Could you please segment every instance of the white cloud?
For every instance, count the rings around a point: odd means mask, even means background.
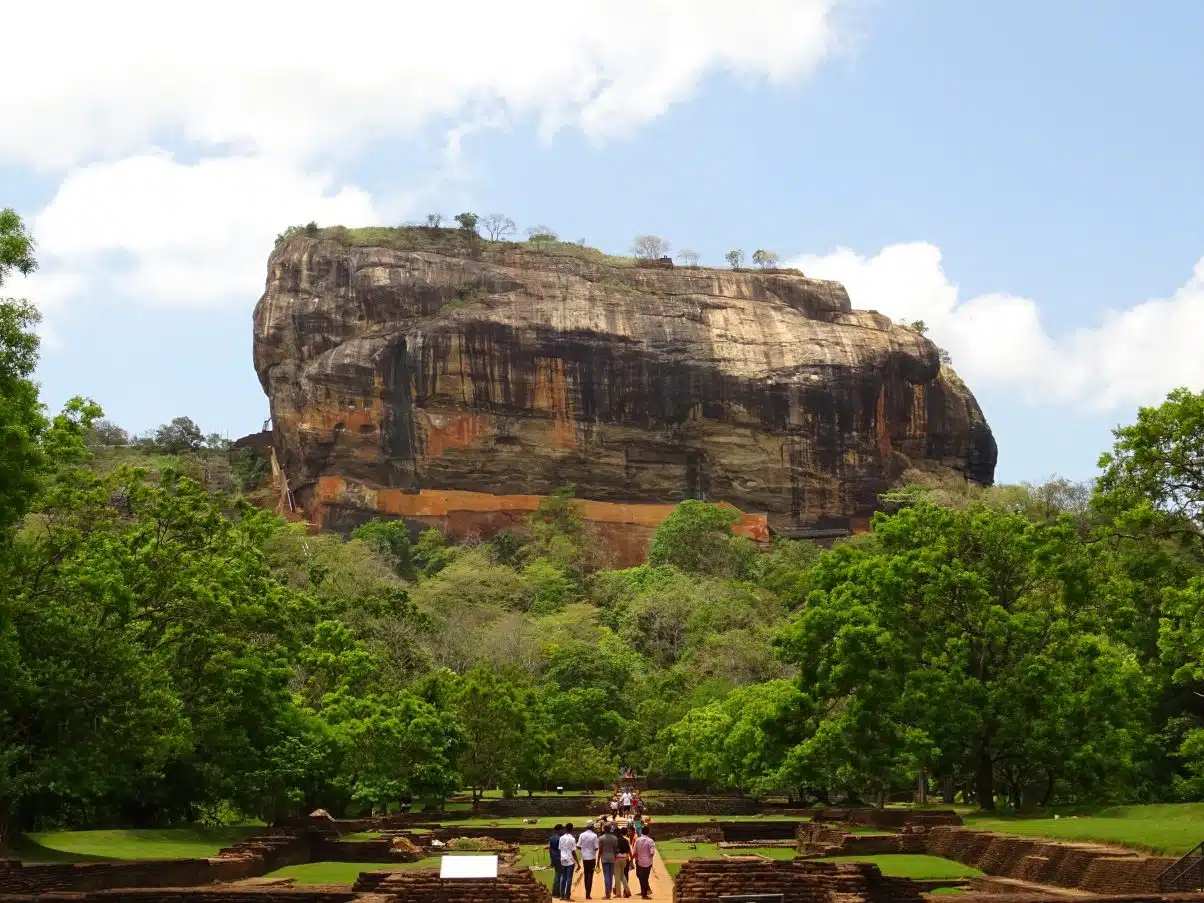
[[[159,306],[234,303],[245,305],[254,299],[264,282],[264,260],[276,235],[284,225],[312,220],[356,226],[380,222],[383,216],[366,192],[351,186],[335,187],[329,177],[304,172],[288,164],[256,157],[229,157],[184,164],[158,151],[109,163],[97,163],[70,171],[53,199],[32,223],[42,251],[45,273],[31,282],[30,296],[51,313],[64,301],[87,293]]]
[[[622,134],[688,96],[701,77],[717,69],[780,83],[805,74],[836,46],[831,14],[840,0],[464,0],[440,3],[367,0],[345,10],[310,0],[214,0],[196,8],[135,0],[96,4],[47,0],[6,9],[0,51],[8,70],[22,76],[0,80],[0,159],[49,170],[98,159],[112,159],[182,139],[209,149],[304,159],[358,150],[376,139],[405,135],[434,120],[507,114],[538,117],[544,132],[575,124],[594,138]]]
[[[1097,325],[1055,337],[1048,334],[1035,301],[1006,294],[987,294],[963,300],[942,269],[940,249],[926,242],[890,245],[871,258],[843,248],[826,255],[804,256],[791,264],[814,276],[838,280],[845,285],[856,308],[877,310],[895,319],[925,320],[934,341],[950,351],[954,366],[972,387],[992,386],[1013,390],[1031,404],[1075,404],[1097,411],[1158,402],[1170,389],[1180,386],[1204,387],[1204,357],[1198,350],[1204,335],[1204,257],[1197,263],[1188,281],[1169,299],[1146,300],[1120,312],[1108,312]]]

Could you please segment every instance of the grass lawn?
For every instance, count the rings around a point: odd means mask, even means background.
[[[772,859],[788,861],[795,858],[796,853],[793,848],[768,847],[760,848],[755,847],[727,850],[722,850],[714,843],[687,843],[671,840],[657,843],[657,848],[672,876],[676,874],[683,862],[694,859],[717,859],[729,856],[761,855]]]
[[[368,863],[320,862],[302,864],[285,867],[269,874],[273,878],[294,878],[298,885],[354,884],[360,873],[379,870],[401,871],[421,869],[440,869],[441,855],[424,858],[411,863],[390,862]],[[483,855],[478,853],[458,853],[450,852],[445,855]]]
[[[294,878],[298,885],[353,885],[361,872],[383,870],[400,870],[408,866],[417,866],[419,863],[407,864],[393,862],[371,863],[323,862],[316,862],[289,866],[271,873],[267,876],[274,878]],[[436,859],[434,867],[439,867]]]
[[[535,866],[538,870],[532,872],[535,878],[542,883],[550,890],[555,872],[550,867],[550,859],[548,849],[545,845],[522,845],[521,850],[521,856],[517,865],[521,868],[529,868]]]
[[[868,862],[877,865],[884,875],[918,879],[972,877],[984,874],[979,870],[951,860],[933,856],[912,854],[882,854],[856,857],[852,856],[826,858],[819,861],[842,862]]]
[[[241,827],[219,828],[190,827],[186,828],[42,832],[26,834],[13,852],[26,862],[59,862],[146,859],[192,858],[214,856],[221,849],[262,831],[262,827]]]
[[[1046,817],[1010,817],[975,815],[965,817],[967,827],[1020,835],[1064,840],[1115,844],[1166,855],[1182,855],[1204,839],[1204,803],[1185,803],[1120,806],[1058,811],[1060,818]]]

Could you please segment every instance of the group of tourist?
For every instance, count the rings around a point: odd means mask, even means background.
[[[643,811],[643,804],[639,798],[637,790],[630,786],[624,786],[620,789],[615,791],[610,802],[611,818],[621,816],[626,817],[630,815],[641,815]]]
[[[601,866],[605,897],[632,897],[628,875],[634,863],[642,900],[650,898],[650,877],[656,849],[649,827],[638,815],[630,820],[603,819],[600,834],[595,829],[595,821],[589,821],[577,837],[571,824],[556,825],[548,841],[550,860],[555,873],[552,894],[555,899],[571,900],[574,873],[577,865],[581,865],[586,899],[592,899],[593,880],[597,866]]]

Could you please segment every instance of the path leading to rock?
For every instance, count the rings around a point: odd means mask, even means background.
[[[658,849],[649,879],[651,895],[649,899],[666,903],[671,903],[673,896],[673,880]],[[572,901],[585,901],[584,871],[579,865],[575,870],[572,891]],[[594,873],[591,900],[603,900],[605,896],[605,887],[604,880],[600,867]],[[629,882],[632,892],[631,900],[639,900],[639,883],[634,866],[629,873]]]

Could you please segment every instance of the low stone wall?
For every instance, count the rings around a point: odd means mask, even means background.
[[[661,822],[653,818],[649,823],[653,836],[658,840],[694,835],[705,836],[714,841],[739,838],[726,838],[727,831],[736,825],[751,824],[766,826],[762,832],[751,832],[757,834],[757,839],[773,839],[779,837],[792,837],[797,822],[763,822],[743,823],[704,821],[688,821]],[[507,843],[528,844],[543,844],[551,834],[550,827],[521,827],[453,826],[433,829],[421,835],[401,830],[393,832],[421,845],[428,844],[432,838],[445,843],[450,839],[458,837],[492,837]],[[573,822],[576,831],[580,831],[585,825],[585,820],[579,819]],[[735,832],[740,833],[743,828],[737,827]],[[344,841],[340,843],[356,843],[351,841]]]
[[[922,833],[904,834],[850,834],[840,829],[818,824],[802,824],[797,830],[798,851],[801,855],[816,856],[874,855],[881,854],[921,854],[927,852],[926,835]]]
[[[155,888],[117,889],[36,895],[0,894],[0,903],[115,903],[218,903],[351,903],[358,896],[348,888],[325,888],[251,887],[223,888]]]
[[[1036,890],[1030,885],[1016,882],[1012,879],[988,876],[972,877],[966,881],[972,891],[977,894],[982,893],[994,895],[1005,895],[1010,897],[1017,895],[1032,895]],[[1076,891],[1069,888],[1061,889],[1050,888],[1047,893],[1052,897],[1060,899],[1074,898],[1078,899],[1080,894]]]
[[[441,879],[437,872],[424,870],[403,872],[363,872],[353,888],[358,893],[386,894],[391,903],[551,903],[551,894],[527,869],[499,872],[497,879]]]
[[[827,863],[801,860],[768,862],[758,859],[732,859],[715,860],[696,859],[684,863],[674,883],[673,903],[713,903],[722,895],[783,894],[787,903],[832,903],[835,899],[845,903],[858,900],[868,903],[921,903],[923,897],[918,887],[910,880],[884,877],[875,865],[864,863]]]
[[[1147,856],[1099,845],[1063,843],[961,828],[937,827],[927,834],[927,852],[981,869],[990,876],[1010,878],[1038,884],[1058,886],[1099,894],[1159,894],[1157,876],[1174,862],[1173,858]]]
[[[930,827],[954,825],[959,826],[963,824],[961,816],[953,810],[928,810],[861,808],[821,808],[810,810],[812,821],[819,822],[844,824],[887,829],[899,829],[908,824],[921,827]]]
[[[724,840],[731,841],[772,840],[790,839],[795,838],[799,822],[780,820],[757,820],[741,822],[720,822]],[[653,824],[656,829],[657,823]]]
[[[260,876],[284,866],[311,861],[308,839],[300,832],[278,832],[253,838],[221,851],[217,857],[162,860],[143,860],[26,865],[9,860],[0,862],[0,893],[33,894],[61,891],[87,892],[121,888],[128,889],[166,887],[176,888],[242,880]]]
[[[595,811],[604,811],[609,801],[597,797],[567,796],[561,797],[519,797],[508,800],[481,800],[472,813],[482,817],[572,817]],[[682,796],[661,798],[655,797],[644,800],[644,811],[651,815],[661,814],[719,816],[756,814],[764,810],[756,799],[748,797],[722,796]],[[423,818],[430,818],[430,814],[423,814]]]
[[[353,841],[333,841],[325,839],[315,840],[311,845],[310,861],[319,862],[369,862],[378,863],[394,861],[401,863],[415,861],[417,857],[411,854],[403,854],[395,850],[390,838],[375,840]]]
[[[244,860],[222,859],[191,859],[152,861],[70,863],[0,867],[0,893],[17,894],[35,894],[59,891],[94,891],[121,888],[183,887],[207,884],[219,881],[233,881],[256,876],[255,861],[248,858]]]

